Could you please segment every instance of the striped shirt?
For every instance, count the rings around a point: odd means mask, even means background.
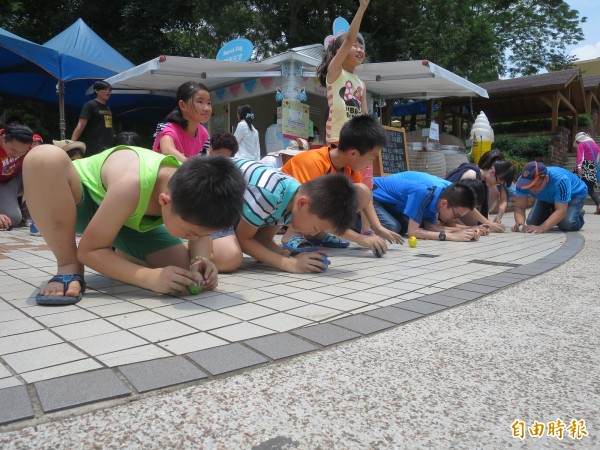
[[[286,208],[300,187],[300,183],[290,176],[282,173],[275,168],[263,165],[259,162],[242,159],[234,159],[235,164],[242,172],[247,183],[247,187],[244,196],[244,203],[242,217],[251,225],[258,228],[273,225],[284,225],[291,223],[291,212],[286,212]]]

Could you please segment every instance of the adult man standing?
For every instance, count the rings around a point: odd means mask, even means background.
[[[515,224],[512,231],[521,231],[531,233],[543,233],[558,225],[559,229],[563,231],[579,231],[584,224],[583,209],[587,195],[587,187],[576,175],[560,167],[546,167],[542,162],[532,161],[525,166],[516,184],[516,200],[514,212]],[[536,201],[529,214],[525,225],[525,212],[528,194],[534,197]]]
[[[80,115],[78,123],[72,135],[71,140],[78,141],[85,128],[86,130],[84,139],[80,139],[87,145],[86,157],[91,156],[100,152],[105,149],[113,146],[114,133],[111,109],[107,106],[112,90],[110,84],[104,81],[96,81],[93,86],[96,98],[87,102],[83,107]]]

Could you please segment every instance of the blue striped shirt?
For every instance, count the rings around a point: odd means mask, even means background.
[[[516,188],[516,197],[523,197],[529,195],[544,202],[552,204],[556,202],[563,203],[570,203],[573,198],[583,198],[587,197],[587,187],[578,176],[563,168],[551,166],[553,167],[547,167],[549,181],[543,190],[534,195],[529,189]]]
[[[273,225],[284,225],[291,223],[291,212],[286,212],[286,208],[300,187],[300,183],[293,178],[272,167],[266,166],[259,162],[242,159],[234,159],[234,163],[242,172],[247,183],[247,187],[244,196],[244,203],[242,217],[251,225],[258,228]]]

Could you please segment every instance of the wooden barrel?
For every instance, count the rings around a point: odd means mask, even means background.
[[[424,172],[443,178],[446,176],[446,161],[444,155],[440,150],[439,144],[435,143],[431,143],[427,144],[425,150],[422,142],[413,142],[408,144],[408,157],[410,170]]]
[[[461,164],[469,161],[466,154],[464,148],[456,145],[441,145],[441,150],[444,155],[446,163],[446,176],[453,170]]]

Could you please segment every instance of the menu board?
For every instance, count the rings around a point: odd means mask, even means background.
[[[388,141],[386,146],[382,148],[380,157],[376,158],[373,164],[373,172],[375,176],[384,176],[409,170],[409,166],[406,139],[406,134],[404,128],[398,128],[383,126],[387,134]]]

